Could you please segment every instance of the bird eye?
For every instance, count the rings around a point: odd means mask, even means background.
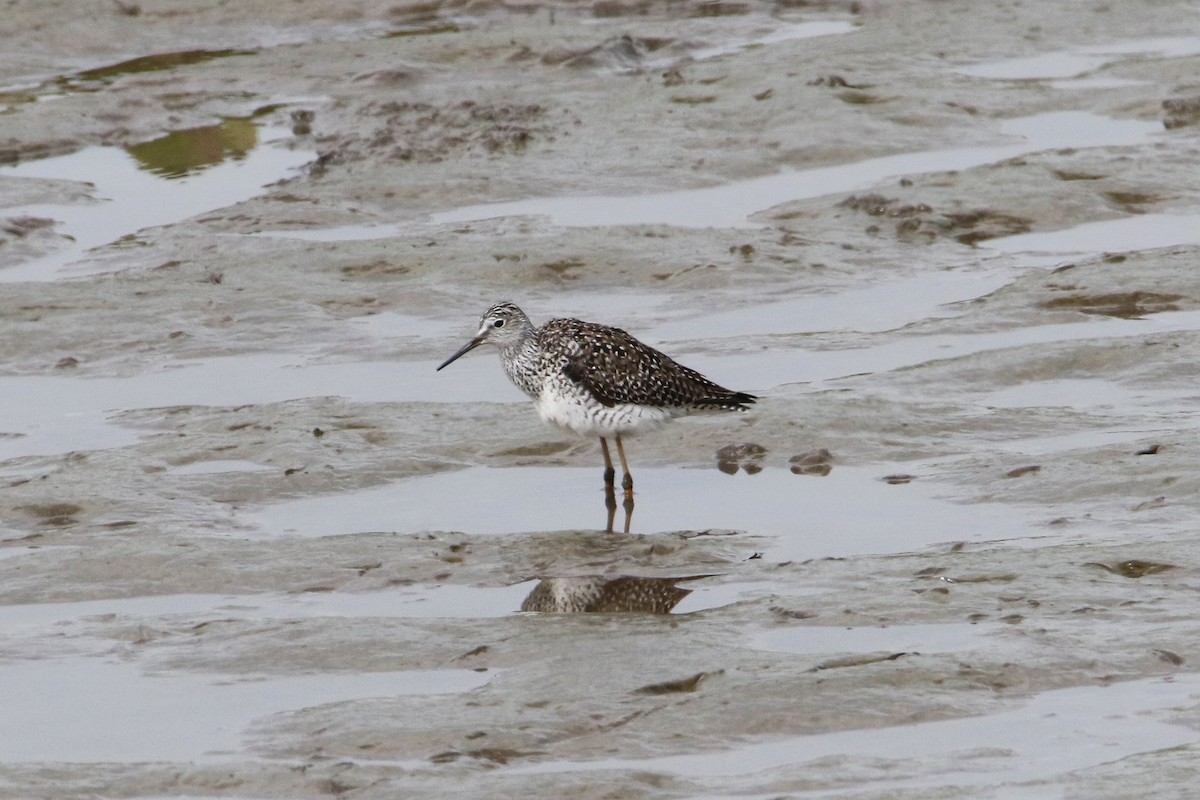
[[[504,319],[497,319],[492,323],[494,328],[498,328],[503,327],[504,323]]]

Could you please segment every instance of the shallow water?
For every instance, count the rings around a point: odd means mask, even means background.
[[[512,768],[525,774],[579,771],[631,770],[736,781],[769,771],[800,771],[810,764],[814,773],[822,772],[819,760],[830,758],[884,759],[893,764],[876,778],[866,778],[860,785],[879,791],[928,786],[993,786],[1069,776],[1073,771],[1116,761],[1132,755],[1200,743],[1200,732],[1172,720],[1171,711],[1179,705],[1194,703],[1200,690],[1200,674],[1192,673],[1100,686],[1090,686],[1043,692],[1025,700],[1013,699],[1014,709],[977,717],[911,724],[899,728],[856,730],[748,744],[717,752],[636,760],[603,759],[575,762],[553,762]]]
[[[719,529],[743,530],[772,540],[763,557],[772,562],[873,553],[904,552],[951,541],[987,541],[1045,535],[1039,510],[1024,511],[1011,505],[959,504],[938,499],[938,489],[917,482],[892,486],[881,479],[894,472],[921,472],[920,464],[837,466],[825,477],[795,475],[785,468],[768,468],[755,475],[727,475],[715,469],[634,468],[638,497],[631,533]],[[530,467],[472,468],[401,481],[391,485],[328,496],[313,496],[239,512],[237,517],[263,537],[318,537],[377,531],[461,531],[473,534],[503,534],[521,531],[603,530],[606,522],[599,457],[596,469]],[[573,498],[572,502],[530,502],[543,495],[547,486],[554,486],[554,498]]]
[[[1085,223],[1065,230],[1029,233],[993,239],[980,243],[983,248],[1011,253],[1024,252],[1090,255],[1108,252],[1118,253],[1200,243],[1200,214],[1174,212],[1145,214],[1098,222]]]
[[[1200,54],[1200,37],[1185,36],[1127,40],[1034,56],[979,63],[958,69],[961,73],[977,77],[1004,80],[1032,80],[1056,78],[1073,78],[1112,64],[1144,57],[1182,58]]]
[[[1134,120],[1118,120],[1089,113],[1069,111],[1041,114],[1003,121],[998,125],[1001,137],[1024,139],[1021,143],[957,148],[879,157],[839,166],[793,171],[714,187],[628,196],[543,198],[465,207],[430,215],[433,224],[447,224],[507,216],[544,216],[550,224],[565,226],[658,225],[730,229],[760,227],[749,219],[754,214],[790,201],[864,189],[885,180],[913,174],[966,169],[1048,149],[1145,144],[1162,136],[1161,124]],[[349,232],[355,239],[362,235],[362,228],[350,228]],[[332,228],[329,241],[344,234]],[[304,238],[316,238],[311,230]]]
[[[147,672],[138,664],[97,658],[64,658],[0,664],[0,702],[6,710],[0,717],[0,763],[29,762],[135,762],[172,761],[182,763],[245,757],[244,731],[251,722],[273,714],[318,705],[379,696],[426,695],[467,692],[487,683],[499,673],[459,669],[337,674],[326,671],[310,675],[220,675],[179,672]]]
[[[18,265],[0,269],[0,282],[41,281],[81,277],[112,269],[109,264],[78,265],[90,249],[116,241],[146,228],[175,223],[215,209],[227,207],[263,193],[266,185],[284,178],[312,159],[314,152],[306,147],[284,147],[280,143],[293,140],[289,131],[281,128],[258,128],[247,122],[250,133],[242,132],[242,137],[254,137],[240,145],[240,155],[210,154],[208,163],[198,163],[188,170],[178,166],[187,160],[174,162],[176,166],[159,168],[161,162],[155,154],[143,154],[142,159],[122,148],[91,146],[66,155],[25,162],[12,166],[0,166],[0,178],[54,179],[90,183],[88,191],[94,202],[68,205],[33,205],[1,210],[6,214],[56,219],[55,232],[72,239],[54,252]]]

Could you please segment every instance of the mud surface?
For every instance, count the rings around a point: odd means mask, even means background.
[[[0,797],[494,797],[1185,798],[1199,780],[1197,364],[1200,359],[1200,17],[1190,3],[654,2],[531,5],[369,2],[111,2],[83,14],[76,3],[17,0],[0,22],[0,106],[0,764]],[[763,396],[750,413],[691,419],[627,442],[638,492],[628,535],[607,533],[598,446],[543,427],[486,349],[434,372],[474,331],[479,312],[497,300],[517,300],[535,320],[573,315],[620,326],[730,387]]]

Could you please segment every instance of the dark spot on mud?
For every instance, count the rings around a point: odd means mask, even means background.
[[[77,514],[83,510],[82,506],[73,503],[61,502],[31,504],[18,507],[22,511],[37,517],[48,518],[68,517]]]
[[[781,619],[792,620],[803,620],[815,618],[817,613],[801,610],[795,610],[774,606],[769,609],[772,614]]]
[[[113,64],[76,73],[75,79],[90,81],[111,79],[122,75],[167,70],[227,57],[256,55],[254,50],[244,50],[226,49],[222,50],[193,50],[142,56]]]
[[[790,470],[793,474],[802,475],[825,476],[831,473],[833,454],[827,449],[821,448],[792,456],[788,461],[791,465]]]
[[[1013,215],[987,210],[979,210],[966,213],[953,213],[945,215],[954,228],[969,228],[969,232],[953,236],[956,240],[964,244],[971,245],[983,240],[1029,232],[1031,220]]]
[[[380,277],[400,275],[408,273],[410,269],[406,266],[397,265],[387,260],[381,259],[364,264],[348,265],[341,267],[342,274],[351,277]]]
[[[963,244],[972,245],[988,239],[1028,232],[1032,223],[1029,219],[992,210],[982,209],[964,212],[937,212],[927,203],[910,203],[900,204],[898,198],[890,198],[877,194],[852,195],[838,204],[838,206],[860,211],[871,216],[898,219],[896,230],[897,237],[910,239],[918,235],[931,239],[941,236],[949,236]]]
[[[878,194],[870,194],[868,195],[851,195],[838,203],[837,206],[865,212],[872,216],[881,216],[887,213],[889,206],[897,202],[897,198],[887,198]]]
[[[811,668],[807,671],[814,672],[835,669],[862,666],[884,662],[893,661],[911,654],[907,652],[896,652],[898,653],[867,655],[859,655],[837,658],[822,662]]]
[[[750,7],[747,3],[728,2],[728,0],[706,0],[697,5],[692,15],[696,17],[714,17],[744,15],[749,13]]]
[[[1028,465],[1011,470],[1005,473],[1005,478],[1017,478],[1025,475],[1037,473],[1042,469],[1040,465]]]
[[[564,259],[559,261],[541,264],[542,268],[549,270],[560,278],[569,279],[573,279],[578,276],[567,274],[570,270],[577,269],[586,266],[584,261],[576,259]]]
[[[1099,180],[1107,177],[1106,175],[1071,171],[1067,170],[1054,170],[1053,174],[1062,181],[1084,181]]]
[[[1155,654],[1159,659],[1174,666],[1180,666],[1185,663],[1185,659],[1172,651],[1161,649],[1152,649],[1151,652]]]
[[[870,84],[857,84],[851,83],[841,75],[833,74],[830,75],[817,77],[806,82],[809,86],[825,86],[834,88],[863,89],[870,88]]]
[[[312,435],[316,438],[320,438],[325,435],[325,431],[318,427],[314,427],[312,430]]]
[[[728,445],[719,449],[717,453],[717,466],[721,472],[732,475],[737,473],[740,468],[748,474],[757,474],[762,471],[761,461],[768,452],[767,448],[753,443],[745,443],[734,445]]]
[[[916,479],[916,476],[908,474],[891,474],[880,479],[889,484],[896,485],[900,485],[909,483]]]
[[[715,95],[701,95],[699,96],[674,96],[669,99],[672,103],[688,105],[696,105],[712,103],[717,99]]]
[[[1110,573],[1134,579],[1163,572],[1178,568],[1174,565],[1170,564],[1133,559],[1110,564],[1098,562],[1087,562],[1083,566],[1100,568]]]
[[[838,99],[848,104],[857,105],[865,105],[886,103],[890,100],[881,96],[858,90],[846,90],[837,94]]]
[[[485,654],[489,651],[489,647],[486,645],[480,645],[457,657],[455,660],[459,660],[473,657]]]
[[[488,762],[492,764],[501,765],[507,764],[511,759],[544,755],[544,751],[521,751],[513,749],[499,748],[483,748],[478,750],[460,751],[455,750],[443,752],[430,757],[430,761],[435,764],[442,764],[455,762],[461,758],[469,758]]]
[[[55,220],[48,218],[24,215],[5,219],[0,225],[0,230],[5,234],[18,238],[23,238],[34,231],[51,228],[56,224]]]
[[[1052,310],[1067,309],[1077,310],[1083,313],[1131,319],[1138,319],[1147,314],[1178,310],[1177,301],[1183,299],[1183,295],[1140,291],[1093,295],[1076,295],[1056,298],[1038,303],[1039,307]]]
[[[518,457],[540,457],[553,455],[567,450],[572,447],[571,442],[553,441],[539,444],[518,446],[498,451],[493,455],[499,456]]]
[[[1161,101],[1164,112],[1163,124],[1165,128],[1170,129],[1188,126],[1200,122],[1200,95],[1183,98],[1172,98]]]
[[[342,138],[333,150],[322,153],[313,169],[315,177],[327,166],[363,160],[373,155],[417,163],[437,163],[454,154],[465,153],[469,155],[523,154],[531,142],[537,139],[552,141],[557,129],[545,121],[546,109],[539,104],[511,104],[467,101],[445,104],[391,100],[367,103],[361,110],[361,116],[380,118],[380,124],[375,129]]]
[[[1162,446],[1158,444],[1154,444],[1139,449],[1135,451],[1135,455],[1157,455],[1161,450]]]
[[[638,694],[658,695],[695,692],[703,681],[712,676],[723,674],[723,669],[713,672],[699,672],[687,678],[673,680],[647,685],[634,691]]]
[[[383,38],[400,38],[461,32],[461,28],[456,24],[452,22],[443,22],[429,25],[408,27],[393,30],[385,34]]]
[[[59,359],[55,365],[55,369],[69,369],[76,368],[80,361],[74,357],[69,356]]]
[[[1141,206],[1163,200],[1163,196],[1145,193],[1129,191],[1105,191],[1100,194],[1111,203],[1126,211],[1134,213],[1142,213]]]

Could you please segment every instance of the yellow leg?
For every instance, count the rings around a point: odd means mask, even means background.
[[[623,471],[623,478],[622,483],[627,501],[632,505],[633,493],[633,480],[629,470],[620,435],[616,435],[615,439],[620,460]]]
[[[606,486],[610,488],[614,486],[615,472],[611,457],[607,441],[604,437],[600,437],[600,441],[605,463],[604,481]],[[618,439],[618,447],[619,446],[619,437]]]

